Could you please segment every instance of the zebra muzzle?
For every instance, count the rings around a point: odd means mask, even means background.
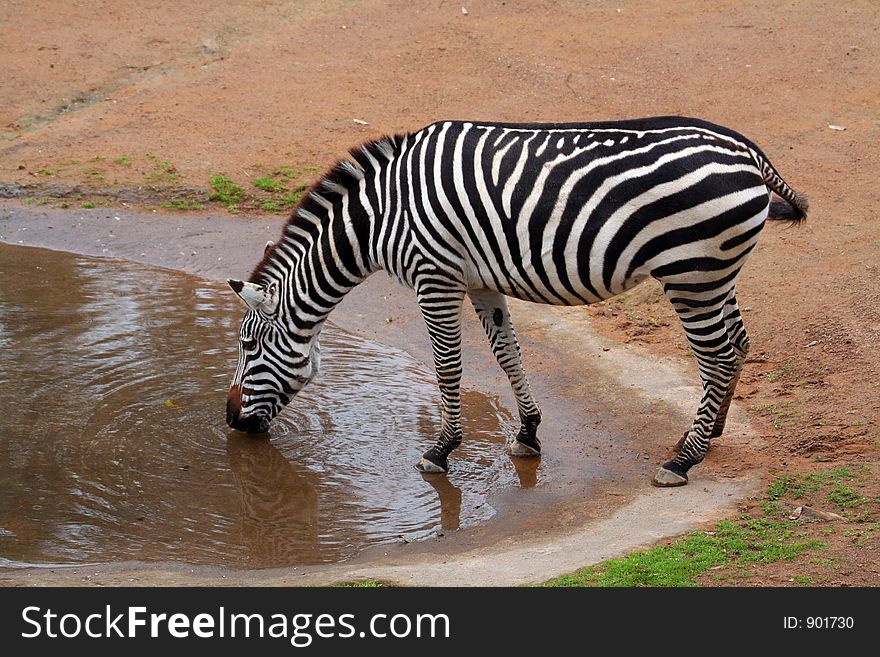
[[[239,431],[255,434],[268,432],[270,421],[268,417],[262,414],[257,414],[242,416],[227,409],[227,424],[232,428]]]

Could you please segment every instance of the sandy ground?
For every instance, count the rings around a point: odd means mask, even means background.
[[[764,447],[748,452],[749,464],[775,475],[856,464],[877,473],[880,343],[879,223],[880,111],[880,6],[871,0],[840,3],[804,0],[788,3],[696,2],[474,2],[454,2],[257,2],[211,7],[193,2],[144,4],[126,1],[100,3],[12,2],[0,29],[3,83],[0,89],[0,193],[26,203],[76,206],[91,202],[161,204],[175,198],[205,203],[209,178],[224,173],[256,196],[239,207],[241,222],[263,203],[252,181],[285,165],[295,184],[308,181],[357,142],[386,133],[411,130],[441,118],[541,121],[608,119],[661,114],[695,115],[736,128],[760,144],[790,183],[811,198],[809,222],[799,228],[769,227],[744,271],[738,291],[754,349],[737,395]],[[649,355],[675,358],[692,368],[677,320],[649,285],[629,296],[570,317],[590,325],[601,335]],[[853,546],[842,531],[824,539],[843,566],[818,583],[877,583],[876,537]],[[203,241],[228,250],[230,236],[218,230]],[[525,356],[540,377],[540,346]],[[875,501],[880,491],[874,476],[863,493]],[[758,583],[776,583],[784,575],[770,569]]]

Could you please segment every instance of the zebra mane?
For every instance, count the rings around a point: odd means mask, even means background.
[[[326,215],[327,209],[333,202],[327,197],[333,194],[342,195],[355,188],[367,172],[373,170],[394,159],[409,136],[408,134],[395,134],[366,142],[349,150],[350,157],[338,161],[306,191],[299,203],[292,211],[283,229],[281,238],[265,251],[262,258],[250,274],[248,281],[259,284],[265,282],[269,276],[267,270],[274,259],[279,245],[286,239],[289,233],[288,227],[293,225],[314,226],[313,222],[303,217],[320,217]]]

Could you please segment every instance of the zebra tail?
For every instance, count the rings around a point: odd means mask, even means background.
[[[788,221],[797,225],[805,221],[809,208],[809,203],[806,196],[798,192],[788,185],[768,159],[759,151],[750,149],[754,158],[759,166],[764,180],[768,188],[779,196],[783,200],[773,200],[770,204],[768,220]]]

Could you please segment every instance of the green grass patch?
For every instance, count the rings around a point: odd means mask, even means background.
[[[802,476],[804,480],[822,485],[827,485],[839,482],[849,482],[861,477],[867,472],[867,468],[858,468],[858,472],[850,467],[843,466],[832,470],[809,473]]]
[[[147,174],[144,179],[145,183],[154,185],[173,184],[180,182],[181,178],[175,166],[170,161],[158,161],[157,157],[147,153],[147,157],[153,161],[155,170]]]
[[[81,207],[85,209],[93,209],[99,207],[109,207],[111,204],[109,200],[100,198],[98,199],[90,199],[82,202]]]
[[[784,421],[795,417],[796,413],[791,407],[791,402],[786,402],[777,406],[771,403],[761,404],[752,406],[751,410],[762,414],[771,418],[775,428],[779,429],[783,426]]]
[[[317,167],[309,166],[298,168],[286,164],[278,167],[272,171],[272,175],[284,178],[290,180],[304,176],[312,175],[318,171]]]
[[[154,171],[144,176],[144,182],[147,184],[154,185],[173,184],[179,182],[179,176],[176,174],[170,174],[160,171]]]
[[[852,508],[866,504],[870,501],[865,497],[842,484],[839,483],[834,485],[827,495],[827,499],[831,502],[843,508]]]
[[[203,205],[201,203],[182,198],[173,198],[162,203],[161,207],[165,209],[170,209],[182,211],[199,210],[203,209]]]
[[[300,184],[295,187],[292,193],[282,196],[281,201],[288,207],[298,204],[308,187],[304,184]]]
[[[844,466],[829,470],[795,474],[791,476],[780,476],[769,485],[762,505],[767,515],[779,515],[784,512],[777,502],[783,498],[798,501],[804,500],[810,505],[819,508],[827,507],[829,503],[851,520],[862,522],[873,522],[877,504],[872,504],[872,500],[855,490],[864,486],[864,479],[870,471],[863,466],[851,467]]]
[[[242,199],[244,195],[244,191],[242,187],[229,178],[224,175],[216,175],[209,179],[209,183],[213,191],[209,197],[209,200],[219,202],[225,205],[229,210],[233,212],[237,210],[237,205]]]
[[[792,361],[785,361],[780,368],[769,372],[765,375],[769,383],[772,383],[792,373],[794,369],[794,365]]]
[[[285,182],[276,179],[268,175],[264,175],[253,180],[253,185],[261,190],[273,193],[284,191],[286,191],[286,186]]]
[[[361,581],[342,583],[335,586],[342,588],[382,588],[387,586],[381,582],[372,580],[367,580],[365,581]]]
[[[124,156],[119,156],[112,160],[113,164],[124,166],[131,166],[132,162],[131,158]]]
[[[760,507],[763,515],[739,514],[736,519],[719,521],[712,531],[691,532],[666,544],[607,561],[549,581],[544,586],[588,586],[607,587],[668,586],[683,587],[698,586],[700,578],[706,576],[720,583],[741,583],[748,580],[759,565],[794,560],[806,551],[823,549],[827,544],[809,537],[817,535],[803,523],[810,521],[787,519],[790,511],[783,507],[784,500],[789,500],[789,509],[802,499],[818,508],[829,502],[843,509],[844,516],[861,524],[849,526],[853,541],[869,542],[880,528],[869,511],[873,501],[855,491],[870,471],[866,468],[842,467],[830,470],[776,477],[768,486]],[[814,580],[801,574],[790,580],[797,585],[815,585]],[[825,568],[834,568],[834,561],[826,559],[822,564]],[[831,535],[835,530],[827,526],[820,534]],[[816,557],[812,563],[821,563]]]
[[[782,509],[779,504],[775,501],[769,500],[765,500],[762,504],[762,510],[765,515],[770,516],[774,516],[782,514]]]
[[[744,521],[736,522],[729,520],[718,522],[712,532],[692,532],[675,540],[669,544],[638,552],[602,563],[550,581],[544,586],[584,586],[617,587],[653,586],[664,587],[687,587],[698,586],[697,578],[710,569],[721,566],[741,570],[750,564],[761,564],[792,560],[806,550],[824,547],[820,541],[799,541],[793,532],[799,523],[765,518],[754,518]]]
[[[290,165],[282,165],[266,173],[267,167],[262,164],[256,164],[250,167],[262,173],[250,181],[250,186],[246,188],[224,175],[218,174],[210,178],[209,183],[212,191],[208,199],[221,203],[231,212],[237,212],[240,206],[248,209],[259,208],[266,212],[283,213],[298,205],[309,185],[297,178],[318,170],[313,167],[305,167],[297,168]]]
[[[297,175],[293,167],[289,165],[283,165],[271,171],[274,176],[279,176],[283,177],[287,179],[293,179]]]
[[[778,500],[783,497],[789,497],[796,500],[804,498],[809,492],[813,492],[819,490],[819,486],[805,475],[796,475],[795,477],[783,476],[779,477],[769,485],[764,498],[772,502]]]
[[[271,198],[261,200],[261,206],[263,210],[270,212],[280,212],[289,210],[294,207],[299,203],[308,187],[305,183],[296,184],[290,192],[287,181],[278,180],[268,176],[264,176],[254,180],[254,185],[263,190],[272,194]]]

